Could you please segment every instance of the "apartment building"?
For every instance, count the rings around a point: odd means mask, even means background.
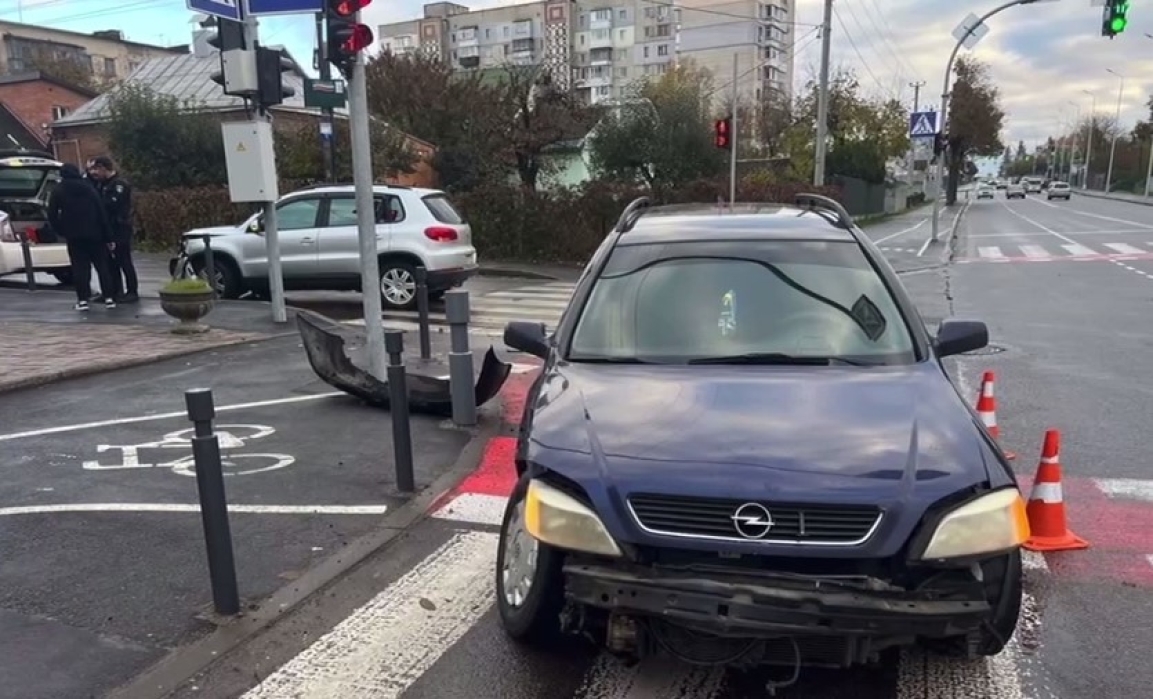
[[[98,31],[90,34],[4,21],[0,21],[0,69],[5,74],[18,74],[37,70],[44,61],[71,62],[90,73],[99,80],[112,81],[122,79],[150,58],[188,52],[186,47],[169,48],[128,41],[119,30]]]
[[[631,97],[639,79],[661,75],[680,58],[690,58],[713,72],[719,85],[731,83],[732,56],[737,53],[740,72],[737,88],[742,98],[760,102],[770,90],[792,96],[792,0],[539,0],[475,11],[464,5],[444,2],[425,4],[422,18],[380,26],[379,35],[383,48],[397,55],[419,50],[442,58],[458,70],[491,69],[507,64],[548,66],[557,82],[577,90],[590,103]],[[727,92],[718,91],[716,100],[728,99]]]

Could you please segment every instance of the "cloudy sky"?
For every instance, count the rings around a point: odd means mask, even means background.
[[[1106,69],[1125,75],[1121,104],[1122,121],[1129,125],[1148,114],[1145,102],[1153,91],[1153,37],[1153,7],[1135,2],[1128,31],[1112,41],[1100,36],[1101,7],[1093,7],[1093,0],[1053,0],[1009,9],[988,22],[990,31],[971,53],[990,64],[1007,112],[1005,139],[1032,144],[1059,130],[1063,119],[1070,122],[1077,111],[1088,115],[1094,92],[1098,113],[1115,113],[1121,80]],[[940,101],[944,65],[954,41],[949,32],[971,12],[979,15],[999,4],[999,0],[834,0],[832,63],[854,68],[867,89],[878,95],[896,95],[911,106],[913,94],[910,82],[925,80],[921,104]],[[118,28],[137,41],[168,44],[186,43],[192,28],[185,0],[0,0],[0,19],[84,31]],[[280,17],[263,20],[260,33],[266,42],[286,44],[302,64],[309,65],[316,31],[310,17]],[[798,0],[798,39],[797,84],[816,74],[820,46],[813,31],[821,20],[823,0]],[[372,25],[416,17],[421,12],[422,0],[375,0],[365,13]],[[507,0],[456,0],[476,8],[512,3]]]

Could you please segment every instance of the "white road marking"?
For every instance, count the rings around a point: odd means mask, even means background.
[[[1141,500],[1153,503],[1153,480],[1135,479],[1095,479],[1096,486],[1110,497]]]
[[[1049,258],[1051,255],[1044,247],[1035,245],[1021,245],[1020,248],[1028,258],[1035,259]]]
[[[1082,256],[1095,255],[1096,253],[1094,250],[1086,246],[1078,244],[1065,244],[1061,246],[1072,255],[1077,256]]]
[[[573,699],[707,699],[716,695],[723,686],[724,670],[698,668],[660,656],[651,657],[632,667],[607,653],[601,653],[583,681]]]
[[[38,429],[0,435],[0,442],[40,436],[129,424],[178,418],[187,418],[187,411],[181,411],[115,419]],[[220,406],[215,407],[217,413],[273,406],[307,402],[344,395],[342,392],[325,392],[325,393]]]
[[[1144,254],[1146,251],[1131,245],[1123,243],[1106,243],[1103,245],[1119,253],[1128,255],[1135,254]]]
[[[918,229],[931,219],[927,218],[910,227],[875,240],[874,239],[874,244],[879,245],[884,242],[898,237]]]
[[[966,237],[971,239],[990,238],[1000,238],[1019,237],[1042,236],[1049,235],[1049,232],[1028,231],[1030,232],[1001,233],[981,234],[972,234]],[[1112,229],[1108,230],[1098,229],[1093,230],[1073,231],[1065,231],[1067,235],[1085,236],[1089,235],[1124,234],[1142,233],[1147,231],[1139,231],[1131,229]],[[1148,228],[1153,229],[1153,225]]]
[[[97,513],[126,512],[152,512],[199,513],[201,509],[199,504],[141,503],[78,503],[70,504],[23,506],[0,508],[0,516],[39,514],[92,512]],[[387,512],[387,505],[341,506],[314,505],[310,506],[282,505],[252,505],[228,504],[228,512],[260,514],[315,514],[338,515],[381,515]]]
[[[1006,210],[1015,216],[1031,224],[1068,244],[1077,244],[1077,241],[1070,238],[1020,213],[1014,208],[1002,203]]]
[[[287,697],[330,697],[344,699],[386,699],[399,697],[481,618],[494,602],[493,566],[498,540],[496,533],[461,532],[306,649],[244,695],[244,699],[283,699]]]
[[[1150,228],[1149,224],[1108,216],[1090,213],[1068,207],[1068,205],[1064,206],[1059,206],[1040,200],[1032,200],[1039,204],[1054,208],[1058,208],[1065,212],[1098,219],[1135,226],[1146,230]],[[1135,233],[1140,231],[1131,231]]]
[[[978,247],[978,255],[983,258],[989,258],[996,259],[1005,257],[999,246],[988,246],[984,247]]]
[[[462,493],[431,514],[436,518],[464,522],[499,526],[502,522],[507,501],[507,497],[494,495],[471,493]]]

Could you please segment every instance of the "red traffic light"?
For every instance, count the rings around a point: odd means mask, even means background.
[[[714,133],[715,131],[714,143],[717,148],[729,148],[731,144],[730,135],[730,130],[731,124],[728,118],[716,120],[714,124]]]
[[[349,17],[370,4],[372,0],[333,0],[333,9],[336,14],[343,17]]]
[[[341,43],[340,48],[347,53],[357,53],[370,47],[374,40],[374,34],[369,26],[362,24],[357,24],[352,27],[346,39]]]

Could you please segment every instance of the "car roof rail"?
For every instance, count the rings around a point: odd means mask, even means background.
[[[836,213],[835,225],[845,229],[851,230],[854,223],[852,218],[845,208],[837,201],[829,197],[813,193],[798,193],[793,200],[796,205],[814,211],[818,210]]]
[[[647,208],[651,207],[651,201],[649,197],[642,196],[635,199],[631,202],[622,213],[618,220],[615,229],[622,233],[625,233],[632,230],[636,223],[643,214]]]

